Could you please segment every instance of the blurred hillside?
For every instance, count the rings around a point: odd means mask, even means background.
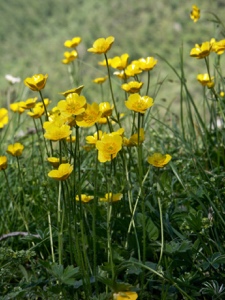
[[[49,77],[44,96],[56,101],[60,99],[59,92],[72,88],[68,75],[67,66],[62,64],[63,54],[67,49],[63,46],[65,40],[78,36],[82,37],[82,44],[78,47],[79,57],[79,76],[76,83],[85,85],[84,91],[91,101],[97,101],[96,86],[90,81],[96,77],[104,76],[106,71],[103,67],[98,66],[98,61],[104,60],[103,56],[95,55],[87,52],[87,48],[91,47],[95,39],[112,35],[116,38],[109,55],[110,57],[128,52],[131,59],[137,59],[141,57],[156,56],[157,53],[166,58],[175,67],[179,69],[180,59],[180,48],[183,44],[185,66],[190,80],[196,78],[196,72],[206,72],[204,64],[189,57],[189,53],[194,44],[209,40],[212,36],[222,38],[213,23],[207,22],[212,17],[204,11],[210,10],[223,17],[225,10],[225,4],[221,1],[198,0],[194,3],[188,1],[168,0],[161,0],[157,1],[145,0],[138,1],[134,0],[101,0],[84,1],[80,0],[40,0],[36,1],[18,0],[0,1],[0,38],[1,42],[0,53],[1,60],[0,77],[0,104],[4,105],[9,84],[5,78],[6,73],[23,79],[37,73],[47,73]],[[165,81],[158,97],[173,100],[179,92],[179,87],[176,83],[177,79],[165,63],[158,58],[158,65],[154,71],[155,81]],[[188,17],[193,3],[201,7],[201,18],[196,24]],[[25,100],[27,96],[35,95],[24,93],[24,86],[22,81],[18,88],[20,100]],[[201,89],[196,83],[196,89]]]

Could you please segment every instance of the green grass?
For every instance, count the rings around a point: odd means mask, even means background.
[[[32,119],[24,112],[20,114],[9,111],[9,122],[1,129],[0,142],[0,156],[7,155],[8,167],[0,173],[0,299],[116,299],[115,293],[130,291],[136,292],[139,299],[223,299],[225,294],[224,283],[225,245],[224,200],[225,196],[224,115],[225,97],[219,92],[224,91],[224,78],[223,74],[224,54],[218,59],[217,53],[210,53],[206,60],[193,58],[188,55],[195,43],[210,40],[215,34],[218,40],[224,37],[223,23],[206,22],[207,18],[216,20],[214,16],[203,12],[203,16],[195,25],[189,18],[190,7],[178,6],[176,1],[171,1],[171,6],[164,6],[162,1],[156,3],[151,14],[147,11],[148,5],[131,3],[129,7],[123,2],[120,7],[117,1],[104,6],[104,14],[109,10],[114,13],[107,18],[103,27],[103,16],[98,13],[103,7],[96,2],[79,4],[79,10],[72,10],[70,0],[51,6],[51,0],[43,6],[34,3],[29,7],[21,0],[20,5],[15,0],[14,5],[16,13],[9,10],[9,5],[1,3],[4,13],[17,15],[20,24],[25,13],[32,26],[26,30],[17,29],[22,39],[14,41],[18,49],[28,42],[27,57],[21,56],[21,62],[12,64],[17,75],[24,79],[36,73],[50,74],[45,86],[40,93],[26,89],[23,83],[4,87],[6,95],[2,97],[6,107],[12,99],[18,101],[37,96],[40,103],[45,97],[55,98],[47,109],[51,120],[52,110],[63,97],[57,94],[71,88],[67,66],[60,63],[64,52],[63,43],[65,39],[80,35],[84,41],[78,46],[79,60],[74,61],[76,71],[72,76],[76,85],[85,84],[81,94],[85,96],[88,103],[107,101],[114,105],[113,112],[104,126],[97,122],[92,126],[87,128],[71,125],[72,135],[76,137],[76,142],[62,140],[53,142],[43,136],[48,127],[42,125],[46,120],[45,114],[39,119]],[[154,105],[143,114],[128,109],[124,102],[130,96],[120,88],[122,81],[113,76],[114,69],[109,68],[109,78],[102,86],[103,90],[92,82],[93,78],[106,75],[108,69],[97,65],[105,56],[85,52],[99,36],[106,37],[115,33],[116,39],[106,56],[110,58],[126,52],[132,56],[130,60],[151,55],[158,59],[156,67],[150,71],[151,77],[148,95],[154,99]],[[139,134],[136,146],[130,147],[123,146],[114,159],[104,162],[98,159],[98,149],[94,146],[87,150],[86,136],[94,134],[98,128],[106,133],[115,132],[121,127],[125,129],[124,135],[127,139],[144,127],[145,139],[141,144]],[[47,161],[48,156],[64,158],[73,166],[73,171],[66,180],[57,181],[47,175],[53,168]],[[172,155],[172,160],[161,169],[147,163],[148,157],[157,152]],[[197,73],[206,73],[208,65],[216,83],[213,89],[201,86],[196,79]],[[24,149],[21,156],[15,157],[6,152],[8,144],[23,143]],[[176,44],[172,33],[166,35],[166,27],[176,21],[182,26],[182,31],[175,36],[179,39]],[[122,197],[120,201],[100,201],[109,192],[121,193]],[[134,78],[145,82],[140,94],[145,95],[147,83],[147,71]],[[148,30],[154,31],[154,44],[146,45]],[[82,202],[81,194],[91,195],[93,199],[87,203]],[[46,17],[46,31],[41,30],[43,22],[40,16],[41,11]],[[78,27],[72,27],[72,11],[76,14]],[[138,43],[132,40],[133,28],[137,30]],[[2,70],[3,74],[11,63],[6,59]],[[83,17],[87,10],[91,12],[87,24]],[[2,32],[2,36],[6,39],[15,34]],[[126,115],[118,120],[116,110]],[[62,18],[53,18],[60,10]],[[165,32],[165,42],[160,35],[161,30]],[[134,8],[141,21],[132,14]],[[180,40],[184,40],[184,48],[180,47]],[[217,122],[217,118],[222,119],[222,127]],[[50,42],[46,48],[46,41],[50,35]],[[13,48],[7,55],[15,55]],[[123,26],[126,21],[126,15],[130,22]],[[215,2],[211,9],[217,9]],[[20,14],[20,8],[26,9]]]

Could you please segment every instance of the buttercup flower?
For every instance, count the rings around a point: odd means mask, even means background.
[[[190,55],[191,57],[195,57],[199,59],[201,59],[207,57],[210,53],[212,49],[212,43],[208,41],[206,42],[201,43],[203,44],[195,44],[195,47],[191,50]]]
[[[119,70],[123,70],[127,67],[129,55],[126,53],[122,55],[120,56],[121,57],[117,56],[111,59],[111,67],[112,67]]]
[[[143,85],[145,83],[141,82],[135,81],[130,81],[130,82],[123,84],[122,83],[122,87],[121,85],[122,89],[129,93],[138,93]]]
[[[7,157],[5,156],[0,156],[0,170],[5,170],[7,167]]]
[[[29,87],[32,91],[39,91],[41,90],[45,87],[48,76],[46,73],[46,75],[40,74],[35,74],[37,75],[33,75],[30,79],[29,77],[24,80],[24,84]]]
[[[59,181],[63,181],[67,179],[72,172],[73,170],[73,166],[68,163],[64,163],[66,164],[60,164],[57,170],[53,170],[48,173],[48,176],[54,179]]]
[[[121,150],[122,146],[122,138],[121,136],[117,134],[117,135],[110,134],[106,134],[102,136],[101,140],[96,142],[96,147],[98,150],[98,158],[100,162],[103,162],[110,161],[117,156],[117,153]]]
[[[90,127],[94,125],[94,124],[98,122],[101,117],[101,111],[99,110],[99,106],[97,103],[93,103],[90,105],[91,104],[87,104],[87,106],[85,112],[80,115],[76,117],[76,122],[78,126],[83,127]]]
[[[68,64],[73,61],[78,57],[78,54],[76,50],[72,50],[71,52],[66,51],[65,53],[64,51],[64,57],[65,57],[62,61],[62,63],[67,64]]]
[[[107,52],[111,47],[115,39],[113,36],[110,36],[105,39],[106,38],[100,38],[95,41],[92,48],[90,48],[86,51],[92,52],[98,54],[100,54],[107,53]]]
[[[89,196],[85,194],[81,194],[79,198],[79,195],[76,195],[76,201],[80,201],[80,197],[81,199],[81,201],[85,203],[87,203],[91,201],[93,198],[94,200],[94,196]]]
[[[195,5],[193,5],[192,8],[192,10],[190,14],[190,18],[195,22],[197,22],[199,20],[200,16],[200,9]]]
[[[128,78],[131,76],[126,75],[125,71],[121,70],[123,71],[118,72],[120,71],[115,71],[113,74],[117,76],[118,78],[123,80]]]
[[[86,142],[89,144],[96,144],[96,143],[99,139],[100,141],[103,135],[103,133],[100,129],[97,133],[96,131],[93,136],[87,136],[86,138]]]
[[[132,63],[128,65],[126,69],[125,70],[125,74],[129,77],[134,77],[134,76],[139,74],[143,72],[142,71],[140,68],[140,62],[138,61],[132,61]]]
[[[92,81],[97,84],[101,84],[105,82],[108,77],[109,76],[104,76],[106,77],[102,77],[96,78]]]
[[[73,132],[70,130],[70,126],[65,124],[61,125],[62,124],[57,124],[57,122],[50,122],[46,121],[48,122],[44,122],[43,127],[46,131],[44,135],[45,138],[54,141],[56,141],[60,140],[65,139]]]
[[[223,54],[225,50],[225,39],[224,39],[222,40],[221,40],[217,42],[216,41],[213,43],[212,50],[215,52],[219,55]]]
[[[172,157],[168,154],[162,155],[164,154],[159,153],[155,153],[151,156],[149,156],[147,160],[149,164],[150,164],[156,167],[163,167],[167,164],[168,164]]]
[[[79,37],[76,37],[72,38],[72,40],[66,40],[64,44],[65,47],[70,48],[74,48],[80,44],[81,40],[81,38]]]
[[[203,86],[208,86],[206,87],[210,88],[214,87],[213,77],[209,77],[209,74],[207,73],[203,74],[198,74],[197,79]]]
[[[12,144],[8,145],[7,151],[6,152],[13,156],[17,157],[22,155],[22,154],[24,147],[21,143],[14,143],[16,144]]]
[[[97,63],[101,66],[107,66],[106,59],[103,60],[103,61]],[[111,66],[111,63],[112,59],[110,58],[107,59],[108,61],[108,65]]]
[[[32,111],[27,112],[27,116],[28,115],[33,118],[36,119],[40,118],[44,113],[45,112],[44,110],[44,106],[39,104],[35,106]]]
[[[131,139],[128,139],[124,138],[123,142],[125,146],[131,147],[133,146],[137,146],[138,144],[138,134],[137,133],[133,134],[130,138]],[[140,128],[139,133],[139,144],[143,143],[145,138],[144,133],[144,129],[142,128]]]
[[[65,117],[69,117],[73,115],[78,115],[84,112],[85,110],[86,102],[86,98],[83,96],[78,95],[80,94],[74,93],[69,93],[65,100],[62,100],[58,102],[57,106],[64,118]]]
[[[10,109],[14,112],[19,112],[17,113],[21,114],[26,110],[20,105],[23,105],[23,102],[14,102],[16,103],[11,103],[10,105]]]
[[[100,110],[102,114],[101,117],[108,117],[112,115],[113,106],[111,106],[109,102],[101,102],[99,105],[99,110]]]
[[[154,105],[152,97],[146,96],[140,96],[140,95],[136,93],[130,95],[127,101],[125,101],[125,104],[127,108],[136,112],[138,112],[144,114],[148,108],[149,108]]]
[[[122,199],[123,195],[122,193],[116,193],[118,194],[110,193],[106,193],[104,198],[100,198],[100,201],[105,202],[116,202]]]
[[[39,98],[36,97],[34,98],[30,98],[25,101],[26,102],[22,102],[21,101],[20,106],[25,109],[30,109],[35,107],[37,99]]]
[[[8,122],[8,110],[4,108],[0,108],[0,128],[3,128]]]
[[[59,93],[61,94],[65,97],[66,97],[70,94],[75,93],[79,95],[80,95],[81,92],[84,87],[84,85],[82,85],[76,88],[71,89],[64,92]]]
[[[113,296],[113,300],[136,300],[138,298],[138,294],[136,292],[128,291],[123,291],[125,292],[114,293]]]
[[[142,69],[144,71],[148,71],[153,69],[157,63],[157,60],[152,57],[148,57],[145,59],[143,58],[139,59],[139,65],[140,69]]]

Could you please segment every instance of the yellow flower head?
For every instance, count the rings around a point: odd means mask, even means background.
[[[87,51],[94,53],[99,54],[107,53],[110,49],[115,39],[113,36],[110,36],[105,39],[106,38],[100,38],[95,41],[92,48],[89,48]]]
[[[93,136],[87,136],[86,138],[86,142],[89,144],[94,144],[94,146],[99,139],[100,141],[103,135],[103,133],[100,129],[97,133],[96,131]]]
[[[131,64],[129,64],[125,70],[125,72],[126,76],[130,77],[134,77],[134,76],[139,74],[143,72],[142,71],[140,68],[140,63],[137,59],[136,61],[132,61]]]
[[[29,77],[24,80],[24,84],[29,87],[32,91],[39,91],[41,90],[45,87],[48,76],[46,73],[46,75],[40,74],[35,74],[37,75],[33,75],[30,79]]]
[[[90,105],[91,104],[87,104],[87,106],[85,112],[80,115],[76,117],[76,122],[78,126],[83,127],[90,127],[94,125],[94,124],[98,122],[101,117],[101,111],[99,110],[99,106],[97,103],[93,103]]]
[[[24,102],[16,102],[11,104],[10,105],[10,109],[14,112],[19,112],[17,113],[21,114],[26,110],[20,106],[24,104]]]
[[[107,66],[106,60],[105,58],[103,61],[97,63],[101,66]],[[108,65],[111,66],[111,62],[112,60],[113,59],[109,58],[107,60],[108,61]]]
[[[97,84],[101,84],[105,82],[108,77],[109,76],[104,76],[106,77],[99,77],[94,79],[93,82]]]
[[[40,117],[44,114],[45,110],[44,112],[44,106],[42,105],[38,105],[40,104],[36,105],[33,109],[33,111],[26,112],[28,113],[26,114],[35,119],[41,118]]]
[[[100,198],[100,201],[105,202],[116,202],[122,199],[123,195],[124,194],[120,193],[115,194],[110,192],[111,193],[106,193],[104,198]]]
[[[143,85],[145,83],[136,81],[131,81],[127,83],[126,83],[121,86],[123,90],[124,90],[129,93],[138,93]]]
[[[68,163],[64,163],[66,164],[60,164],[57,170],[53,170],[48,173],[48,176],[56,180],[61,181],[66,180],[72,172],[73,170],[73,166]]]
[[[130,147],[139,145],[138,144],[138,133],[136,133],[132,135],[129,140],[125,138],[124,139],[124,145]],[[145,138],[144,133],[144,129],[142,128],[140,128],[139,133],[139,144],[143,143]]]
[[[224,39],[222,40],[221,40],[217,42],[216,41],[213,43],[212,50],[215,52],[219,55],[223,54],[225,50],[225,39]]]
[[[57,106],[61,113],[64,117],[69,117],[73,115],[75,116],[81,114],[85,111],[86,102],[86,98],[83,96],[78,95],[80,94],[74,93],[70,93],[66,98],[66,100],[62,100],[58,102]]]
[[[36,103],[38,98],[36,97],[34,98],[30,98],[25,101],[26,102],[21,102],[20,106],[25,109],[30,109],[35,107]]]
[[[128,291],[125,291],[123,292],[114,293],[113,296],[113,300],[136,300],[138,298],[138,294],[136,292]]]
[[[110,161],[117,156],[117,153],[121,150],[122,146],[122,138],[120,135],[116,134],[117,135],[110,134],[106,134],[102,136],[101,140],[96,142],[96,147],[98,150],[98,158],[100,162],[103,162]]]
[[[139,59],[139,63],[140,69],[144,71],[148,71],[153,69],[157,63],[157,60],[152,57],[148,57],[145,59],[143,58]]]
[[[111,63],[111,67],[115,69],[122,70],[123,70],[127,67],[129,55],[126,53],[120,56],[120,57],[118,56],[114,57],[113,59],[112,57]]]
[[[16,144],[12,144],[8,145],[7,151],[6,152],[13,156],[17,157],[22,155],[22,154],[24,147],[21,143],[14,143]]]
[[[73,48],[77,47],[80,43],[81,41],[81,37],[76,37],[72,38],[72,40],[67,40],[64,42],[64,46],[68,48]]]
[[[210,88],[214,87],[213,77],[209,77],[209,74],[207,73],[203,74],[198,74],[197,79],[203,86],[208,86],[206,87]]]
[[[57,122],[48,122],[48,121],[44,123],[43,126],[46,131],[44,135],[45,138],[53,141],[57,141],[59,140],[66,139],[72,132],[69,125],[64,124],[60,126],[59,125]]]
[[[70,94],[72,93],[76,93],[76,94],[80,95],[81,92],[84,87],[84,85],[82,85],[76,88],[71,89],[64,92],[59,93],[61,94],[65,97],[66,97]]]
[[[126,75],[125,71],[121,70],[123,71],[118,72],[120,71],[115,71],[113,74],[117,76],[118,78],[123,80],[128,78],[131,76]]]
[[[195,5],[193,5],[192,8],[192,10],[190,14],[190,18],[195,22],[197,22],[199,20],[200,16],[200,9]]]
[[[136,112],[138,112],[144,114],[148,108],[150,108],[154,103],[152,98],[148,96],[140,96],[140,95],[136,93],[130,95],[127,101],[125,101],[125,104],[127,108]]]
[[[4,108],[0,108],[0,128],[3,128],[8,122],[8,110]]]
[[[0,170],[5,170],[7,167],[7,157],[5,156],[0,156]]]
[[[85,194],[81,194],[79,198],[79,195],[76,195],[76,201],[80,201],[80,198],[82,202],[87,203],[91,201],[93,198],[94,200],[94,196],[89,196]]]
[[[60,158],[54,157],[48,157],[47,160],[54,168],[58,168],[60,164]],[[63,157],[61,160],[61,163],[67,163],[67,159]]]
[[[113,105],[111,106],[109,102],[101,102],[99,105],[99,109],[101,112],[102,113],[102,117],[108,117],[112,115]]]
[[[199,59],[200,59],[204,58],[208,56],[212,50],[212,43],[208,41],[206,42],[201,43],[203,44],[195,44],[195,47],[191,49],[190,55],[191,57],[195,57]]]
[[[78,54],[76,50],[72,50],[71,52],[68,51],[64,52],[64,57],[65,57],[62,61],[63,64],[68,64],[73,61],[78,57]]]
[[[163,167],[167,164],[168,164],[172,157],[168,154],[162,155],[164,154],[159,153],[155,153],[151,156],[149,156],[147,160],[149,164],[150,164],[156,167]]]

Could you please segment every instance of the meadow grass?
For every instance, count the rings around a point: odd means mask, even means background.
[[[63,93],[59,103],[52,103],[44,97],[48,87],[48,74],[36,74],[23,80],[30,97],[26,100],[8,104],[8,110],[0,109],[1,136],[0,169],[1,208],[0,253],[0,299],[168,299],[223,299],[225,294],[224,279],[225,248],[224,243],[224,201],[225,197],[224,176],[224,115],[225,95],[223,71],[219,64],[225,48],[225,40],[197,41],[191,52],[190,60],[194,60],[205,70],[198,79],[202,89],[202,107],[196,104],[198,100],[190,91],[184,65],[182,48],[180,52],[180,69],[176,69],[162,56],[141,58],[131,62],[126,52],[110,59],[110,50],[117,43],[113,36],[96,40],[88,50],[103,65],[105,76],[97,79],[95,84],[99,84],[99,99],[86,99],[84,86],[77,86],[78,79],[76,46],[81,42],[78,37],[67,41],[67,51],[63,62],[68,68],[68,79],[74,88]],[[157,67],[159,63],[168,65],[176,76],[179,89],[180,111],[176,115],[167,107],[163,108],[156,102],[163,81],[157,81]],[[224,26],[217,16],[213,15],[221,34],[224,38]]]

